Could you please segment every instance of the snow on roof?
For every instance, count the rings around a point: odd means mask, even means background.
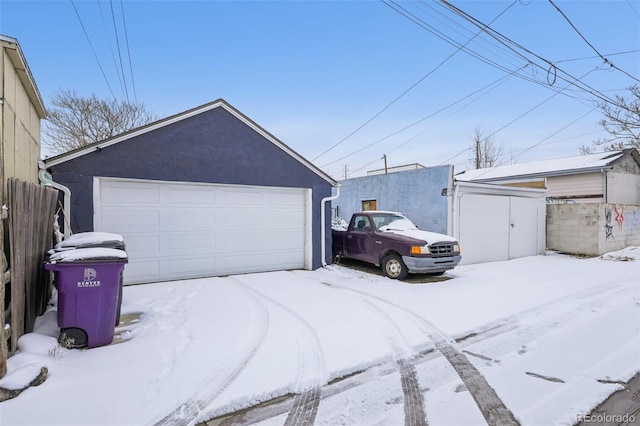
[[[558,174],[571,174],[598,170],[604,168],[608,168],[629,151],[615,151],[570,157],[520,164],[507,165],[473,170],[468,170],[455,175],[456,180],[463,181],[487,181],[508,178],[534,177]]]

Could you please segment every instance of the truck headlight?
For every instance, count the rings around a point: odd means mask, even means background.
[[[430,254],[430,250],[428,246],[411,246],[411,254]]]
[[[458,244],[454,244],[453,248],[454,252],[458,252],[457,253],[461,252],[461,247],[459,243]]]

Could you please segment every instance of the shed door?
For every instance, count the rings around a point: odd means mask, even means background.
[[[459,208],[459,238],[462,249],[462,263],[469,264],[509,259],[509,197],[471,194],[461,194]]]
[[[510,197],[510,234],[509,259],[535,255],[539,253],[538,234],[539,229],[538,210],[539,200],[535,199],[516,197]]]
[[[123,234],[130,263],[125,267],[124,282],[128,284],[288,269],[299,269],[311,264],[310,195],[308,189],[186,183],[96,178],[94,182],[94,230]]]
[[[459,199],[459,238],[462,248],[462,263],[467,264],[506,260],[526,256],[536,255],[544,251],[544,240],[541,236],[544,231],[544,217],[539,214],[545,207],[541,199],[483,194],[462,194]]]

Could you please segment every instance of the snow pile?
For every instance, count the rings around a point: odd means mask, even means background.
[[[122,250],[112,248],[92,247],[90,248],[83,248],[53,252],[49,258],[49,263],[68,262],[87,260],[116,260],[127,259],[128,257],[126,252]]]
[[[600,258],[604,260],[617,261],[636,261],[640,260],[640,247],[631,246],[621,250],[610,252],[603,254]]]
[[[71,235],[63,241],[55,245],[56,249],[86,247],[95,247],[99,246],[104,247],[120,247],[123,243],[123,237],[118,234],[102,232],[85,232]]]
[[[332,220],[331,226],[333,230],[342,231],[346,231],[348,228],[348,223],[343,219],[339,217],[337,217],[333,219]]]

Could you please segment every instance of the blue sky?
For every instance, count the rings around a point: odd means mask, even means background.
[[[603,115],[593,107],[605,97],[613,99],[640,78],[640,2],[636,0],[580,1],[545,0],[501,1],[451,1],[454,6],[517,44],[501,45],[439,2],[361,1],[58,1],[0,0],[0,34],[18,39],[46,105],[57,88],[76,90],[79,95],[126,98],[143,103],[159,117],[175,114],[222,97],[265,129],[335,177],[357,176],[384,165],[381,158],[386,153],[389,166],[418,162],[424,165],[454,164],[458,172],[470,167],[471,147],[476,127],[502,147],[506,158],[519,163],[579,154],[577,146],[606,135],[598,124]],[[554,9],[555,3],[585,39]],[[629,75],[609,67],[598,53]],[[94,55],[81,26],[84,25],[98,60]],[[549,63],[556,65],[557,73],[548,73]],[[120,56],[114,30],[114,15],[120,49]]]

